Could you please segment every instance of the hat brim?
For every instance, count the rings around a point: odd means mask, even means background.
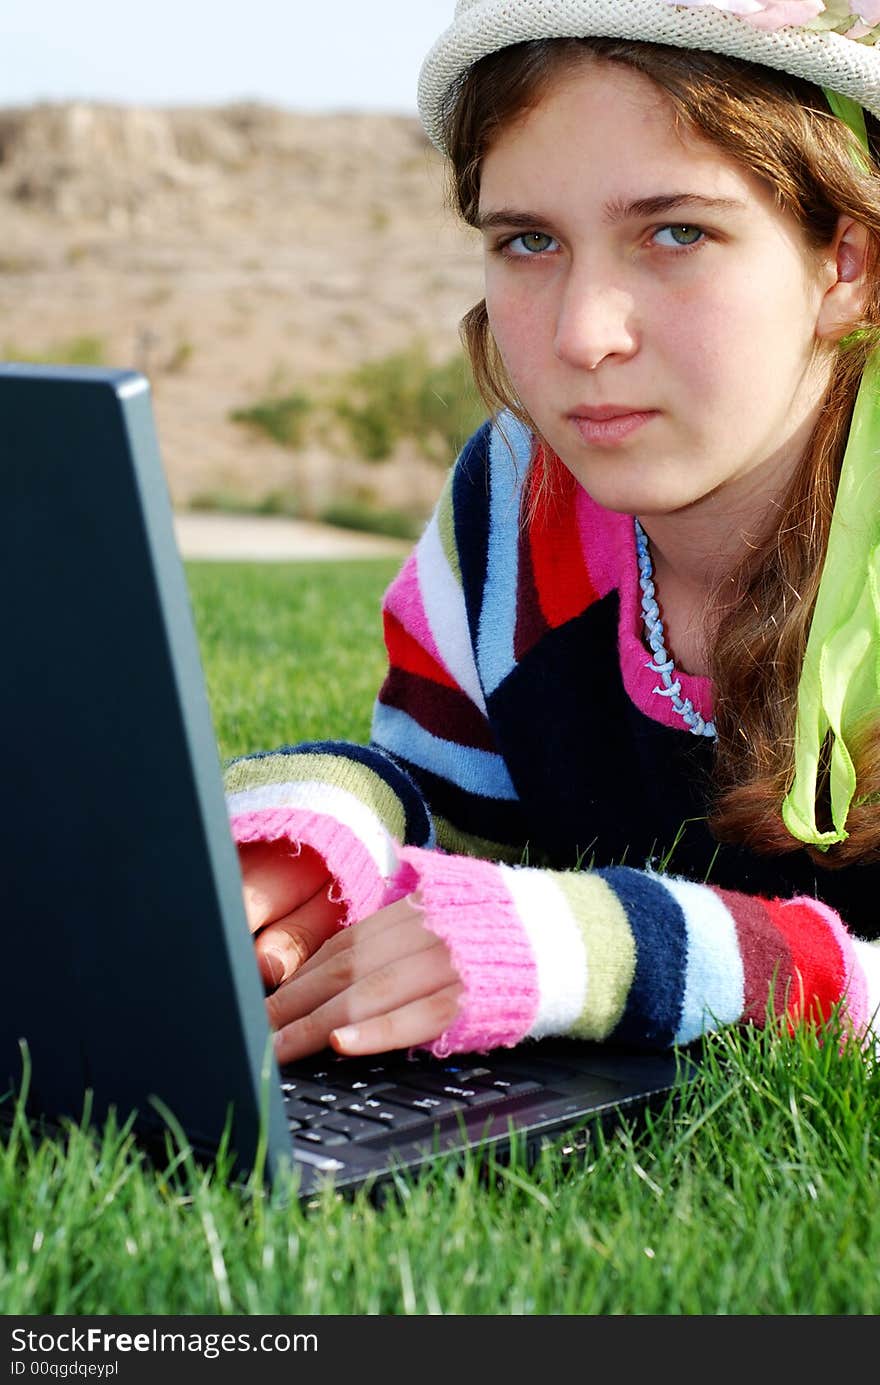
[[[704,7],[682,7],[655,0],[517,0],[476,0],[457,14],[455,20],[431,48],[422,66],[418,86],[419,114],[429,139],[441,152],[446,152],[443,136],[444,121],[463,77],[473,64],[487,54],[523,41],[560,37],[605,37],[638,40],[709,51],[766,65],[851,97],[880,120],[880,47],[862,43],[835,32],[789,27],[767,32],[732,14]]]

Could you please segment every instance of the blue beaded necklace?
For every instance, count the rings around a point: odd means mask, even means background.
[[[638,520],[634,519],[640,585],[642,592],[642,612],[649,645],[655,657],[645,666],[661,676],[663,686],[655,686],[653,692],[670,700],[674,711],[680,715],[692,734],[717,739],[717,732],[713,721],[706,721],[694,707],[690,699],[680,697],[681,683],[665,645],[665,635],[653,584],[653,572],[647,537]]]

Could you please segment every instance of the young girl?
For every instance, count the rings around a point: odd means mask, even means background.
[[[880,994],[880,778],[880,411],[874,345],[880,338],[880,178],[867,140],[880,126],[879,0],[687,0],[458,0],[454,21],[423,64],[419,105],[428,136],[449,155],[459,211],[483,235],[486,296],[462,324],[476,378],[493,417],[465,446],[424,535],[385,597],[385,630],[391,668],[377,700],[369,748],[323,742],[240,759],[228,768],[229,807],[279,1060],[289,1061],[329,1045],[347,1055],[426,1045],[438,1056],[563,1034],[655,1047],[689,1042],[711,1027],[780,1015],[819,1020],[842,1000],[851,1032],[866,1034]]]

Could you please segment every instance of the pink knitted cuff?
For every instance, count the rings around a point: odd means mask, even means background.
[[[233,816],[229,821],[236,845],[287,840],[291,844],[291,855],[298,855],[303,845],[313,848],[323,858],[334,881],[328,898],[345,905],[344,926],[357,921],[376,911],[384,901],[385,881],[369,851],[350,829],[329,815],[296,808],[274,808],[257,810]]]
[[[537,966],[528,938],[498,867],[484,861],[412,847],[400,849],[402,865],[394,881],[403,893],[411,893],[424,912],[424,924],[446,943],[465,988],[455,1022],[431,1044],[423,1045],[441,1059],[454,1052],[487,1051],[500,1046],[513,1047],[528,1034],[537,1013],[539,994]]]

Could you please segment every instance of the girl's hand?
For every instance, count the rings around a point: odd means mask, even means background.
[[[422,913],[409,898],[401,899],[330,938],[311,959],[299,967],[295,975],[266,998],[269,1022],[276,1031],[275,1046],[279,1063],[287,1063],[330,1046],[345,1055],[370,1054],[427,1043],[438,1037],[455,1020],[462,986],[445,944],[424,926]]]
[[[286,842],[245,844],[239,847],[245,909],[250,930],[255,935],[255,950],[266,989],[283,983],[339,929],[344,913],[344,906],[327,898],[333,880],[321,856],[310,847],[303,847],[296,856]]]

